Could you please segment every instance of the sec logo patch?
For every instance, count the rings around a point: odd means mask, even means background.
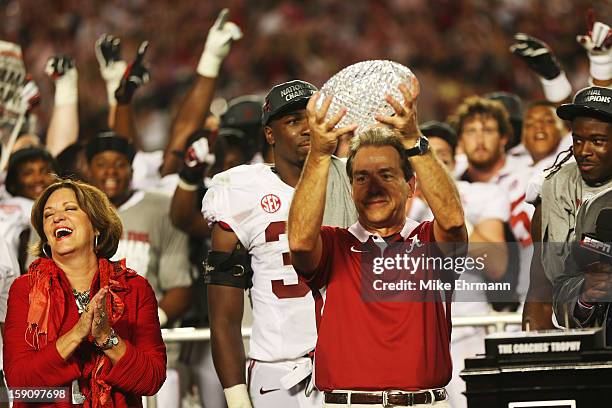
[[[262,198],[260,203],[263,210],[269,213],[274,213],[278,211],[280,209],[281,205],[281,201],[279,197],[273,194],[268,194]]]

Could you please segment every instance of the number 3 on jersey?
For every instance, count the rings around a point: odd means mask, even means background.
[[[274,280],[271,281],[272,291],[279,299],[296,298],[304,297],[310,290],[308,286],[300,279],[299,279],[297,284],[286,285],[282,279]],[[265,230],[265,239],[266,243],[279,241],[280,235],[285,234],[286,230],[286,221],[277,221],[269,224]],[[289,251],[282,253],[282,264],[285,266],[291,266],[291,259]],[[292,266],[291,268],[292,272],[297,274]]]

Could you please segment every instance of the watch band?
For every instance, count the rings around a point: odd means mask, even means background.
[[[405,149],[406,156],[409,157],[416,156],[421,154],[421,151],[419,147],[417,146],[411,148]]]

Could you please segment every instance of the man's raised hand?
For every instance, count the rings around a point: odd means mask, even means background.
[[[97,39],[95,46],[95,53],[100,69],[101,74],[106,83],[108,101],[110,105],[116,105],[115,93],[122,79],[127,67],[127,63],[121,59],[121,40],[111,35],[104,34]]]
[[[320,92],[316,92],[310,99],[306,107],[307,119],[310,130],[310,135],[311,153],[315,153],[325,155],[332,155],[335,151],[340,137],[355,131],[358,126],[354,124],[340,128],[335,128],[346,114],[346,108],[340,109],[333,117],[328,120],[326,118],[328,111],[333,99],[331,96],[326,97],[319,109],[316,108],[317,102],[321,96]]]
[[[27,75],[24,80],[24,85],[21,91],[21,99],[22,107],[25,112],[31,111],[34,107],[38,105],[40,101],[40,92],[38,87],[30,75]]]
[[[527,63],[531,70],[540,76],[548,80],[554,79],[560,75],[562,71],[560,65],[550,47],[544,42],[536,38],[523,33],[517,33],[514,37],[515,41],[510,47],[510,51]]]
[[[590,73],[593,79],[605,81],[612,79],[612,31],[610,26],[601,22],[595,20],[594,12],[591,8],[587,15],[587,33],[583,35],[577,35],[577,42],[586,50],[590,61]]]
[[[417,99],[420,92],[420,85],[417,78],[412,76],[409,84],[403,83],[399,85],[399,89],[403,97],[403,103],[401,103],[390,95],[387,95],[386,100],[395,112],[392,116],[387,116],[379,114],[375,116],[376,120],[400,132],[403,138],[409,142],[416,141],[420,135],[417,118]]]
[[[48,59],[45,68],[45,72],[53,81],[55,85],[55,95],[54,102],[56,107],[68,105],[76,104],[78,99],[78,75],[74,59],[67,55],[57,54]]]
[[[146,84],[150,78],[149,70],[144,66],[143,61],[144,55],[149,45],[148,41],[145,41],[140,44],[135,58],[133,62],[127,66],[119,85],[115,92],[115,96],[118,103],[123,104],[129,104],[131,101],[135,91],[142,85]]]
[[[215,22],[209,31],[203,51],[197,69],[198,74],[206,77],[213,78],[217,77],[222,62],[228,54],[230,50],[232,42],[242,38],[242,32],[236,24],[228,20],[229,16],[229,10],[225,8],[219,14]]]

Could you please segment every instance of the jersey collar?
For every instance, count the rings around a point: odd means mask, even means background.
[[[348,231],[356,238],[362,243],[365,243],[371,236],[375,236],[380,237],[380,234],[373,234],[367,231],[358,221],[350,227],[349,227]],[[419,224],[419,223],[411,219],[406,218],[404,226],[400,232],[402,238],[406,239],[409,235]]]

